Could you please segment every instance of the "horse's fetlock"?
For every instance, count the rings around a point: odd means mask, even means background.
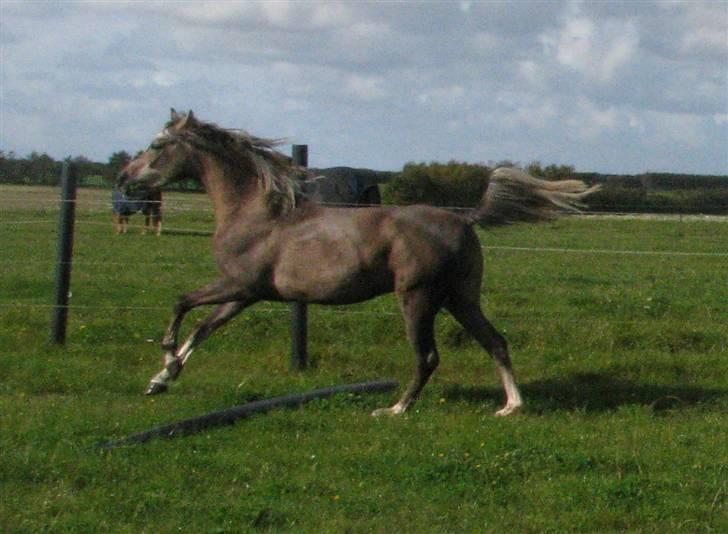
[[[179,374],[182,368],[182,362],[178,358],[174,358],[174,359],[170,361],[166,364],[165,369],[167,371],[169,379],[175,379]]]
[[[427,355],[427,363],[430,369],[434,369],[438,367],[440,360],[439,356],[437,352],[433,352]]]

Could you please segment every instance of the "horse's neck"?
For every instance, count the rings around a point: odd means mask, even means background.
[[[252,222],[256,219],[266,217],[267,211],[263,197],[258,190],[258,179],[253,175],[241,179],[237,174],[245,171],[220,162],[216,160],[211,159],[205,162],[202,182],[212,203],[216,221],[217,232],[221,232],[242,219],[246,219]]]

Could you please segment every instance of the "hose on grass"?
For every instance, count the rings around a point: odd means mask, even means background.
[[[266,412],[278,408],[296,408],[311,400],[327,398],[337,394],[348,393],[378,393],[385,392],[395,389],[398,385],[396,381],[388,380],[342,385],[318,389],[303,393],[277,397],[252,402],[213,412],[200,416],[175,422],[148,430],[132,434],[122,439],[97,443],[95,448],[109,450],[119,447],[145,443],[156,438],[172,438],[190,435],[215,427],[234,424],[238,420],[246,418],[252,415]]]

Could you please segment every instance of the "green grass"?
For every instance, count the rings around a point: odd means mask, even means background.
[[[728,528],[728,300],[725,256],[626,255],[487,249],[482,301],[487,315],[506,334],[526,403],[522,415],[504,419],[492,416],[504,399],[490,360],[447,315],[437,319],[442,363],[412,411],[400,418],[371,418],[369,412],[396,400],[398,393],[361,396],[346,395],[310,403],[298,410],[273,412],[194,436],[105,451],[93,447],[98,442],[252,400],[338,384],[384,378],[409,381],[413,360],[393,298],[385,297],[355,307],[310,308],[310,368],[302,373],[290,371],[287,307],[262,303],[205,342],[167,395],[147,399],[140,394],[160,365],[159,342],[175,297],[214,278],[209,238],[182,233],[113,236],[105,192],[82,191],[78,210],[68,342],[62,349],[48,343],[57,211],[52,190],[4,187],[0,192],[0,434],[0,531],[5,532],[502,532],[725,532]],[[517,226],[481,234],[485,246],[705,252],[728,252],[727,223],[572,218],[541,226]],[[203,230],[213,225],[205,200],[193,195],[168,195],[164,227]],[[203,312],[194,312],[187,329]]]

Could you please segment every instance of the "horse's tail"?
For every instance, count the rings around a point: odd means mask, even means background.
[[[599,185],[588,187],[584,182],[577,180],[550,181],[538,179],[518,169],[502,167],[494,170],[479,205],[476,210],[469,215],[469,219],[472,224],[479,224],[483,227],[505,225],[517,222],[533,222],[550,220],[565,212],[579,212],[579,207],[584,207],[583,200],[586,196],[600,189]]]

